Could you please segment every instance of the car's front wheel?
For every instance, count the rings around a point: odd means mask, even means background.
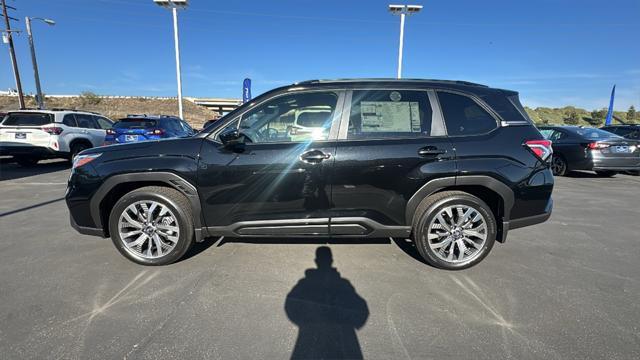
[[[109,229],[112,240],[117,249],[126,257],[136,263],[144,265],[164,265],[172,263],[181,258],[192,246],[194,239],[194,229],[190,204],[184,195],[172,188],[150,186],[134,190],[126,194],[117,201],[111,212],[109,220]]]
[[[468,193],[460,191],[445,191],[431,196],[424,200],[419,206],[414,217],[413,228],[413,240],[418,251],[428,264],[437,267],[450,270],[456,270],[470,267],[478,263],[489,253],[493,246],[496,238],[496,222],[492,211],[484,201]]]

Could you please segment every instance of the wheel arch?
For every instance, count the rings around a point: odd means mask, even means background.
[[[502,182],[490,176],[478,175],[450,177],[431,180],[424,185],[411,197],[406,206],[405,219],[407,225],[411,225],[416,211],[419,205],[423,200],[432,195],[444,191],[457,190],[466,192],[479,198],[485,202],[491,209],[495,217],[498,228],[498,233],[497,240],[501,242],[505,241],[509,226],[510,213],[514,203],[514,194],[512,190]]]
[[[74,139],[69,143],[69,150],[70,152],[74,145],[79,144],[85,144],[89,146],[89,148],[93,148],[94,146],[89,139],[87,139],[82,137],[78,137]]]
[[[201,205],[199,195],[195,186],[185,179],[176,174],[169,172],[146,172],[144,173],[137,173],[114,175],[105,180],[92,197],[90,201],[90,210],[92,219],[98,228],[102,228],[105,236],[109,236],[108,224],[110,212],[117,200],[127,193],[136,189],[147,186],[162,186],[172,188],[183,194],[188,200],[191,206],[195,231],[196,241],[200,242],[203,238],[202,230],[203,224],[201,217]]]

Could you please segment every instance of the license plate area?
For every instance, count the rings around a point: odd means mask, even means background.
[[[617,153],[629,153],[630,151],[630,150],[629,146],[614,146],[613,149],[614,152]]]
[[[19,133],[15,133],[15,139],[24,140],[28,139],[27,138],[27,134],[26,133],[22,133],[18,132]]]
[[[125,140],[126,142],[133,141],[137,141],[138,139],[138,135],[125,135]]]

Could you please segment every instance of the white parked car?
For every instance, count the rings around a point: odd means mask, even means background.
[[[60,109],[53,109],[49,110],[28,110],[10,111],[5,115],[0,124],[0,155],[11,155],[22,167],[36,164],[39,160],[49,158],[65,158],[72,160],[77,154],[86,149],[104,145],[106,130],[112,127],[113,122],[100,114],[84,111]]]

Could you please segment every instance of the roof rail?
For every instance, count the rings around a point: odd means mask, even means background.
[[[47,109],[45,110],[56,111],[66,111],[81,112],[93,114],[98,115],[103,115],[99,113],[92,111],[84,110],[72,108],[50,108],[52,109]]]
[[[395,78],[342,78],[340,79],[320,79],[308,80],[295,83],[296,85],[307,84],[325,83],[342,82],[428,82],[448,84],[454,84],[471,86],[488,87],[487,85],[466,81],[458,80],[450,80],[428,79],[403,78],[399,79]]]

